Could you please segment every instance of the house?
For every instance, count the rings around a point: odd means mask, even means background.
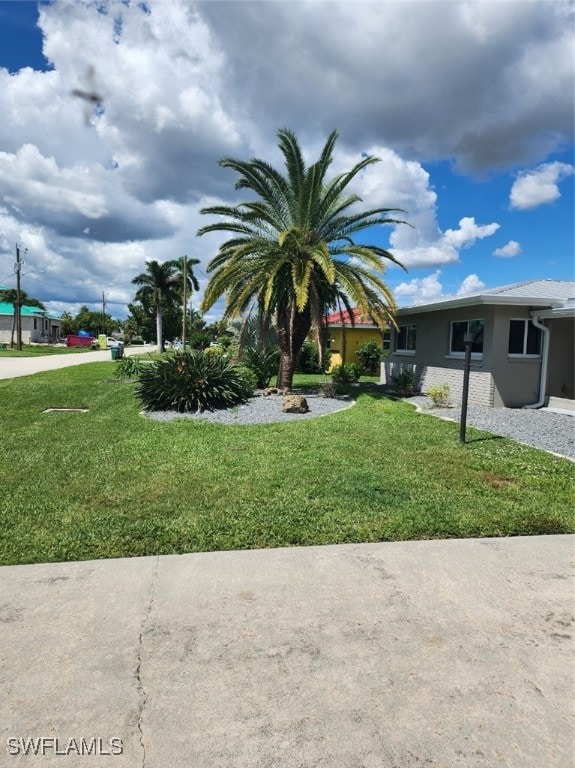
[[[326,318],[327,338],[327,347],[331,353],[330,369],[337,365],[344,363],[360,362],[356,355],[357,348],[366,342],[374,340],[383,349],[389,349],[389,332],[383,333],[371,319],[362,317],[358,310],[354,308],[351,316],[348,311],[330,313]]]
[[[56,342],[60,337],[60,320],[57,315],[33,306],[23,305],[21,309],[22,342],[26,344]],[[0,301],[0,343],[10,343],[12,339],[16,340],[16,332],[14,328],[14,338],[12,336],[14,321],[14,306],[10,303]]]
[[[399,330],[392,330],[390,357],[381,365],[381,383],[390,383],[393,377],[404,370],[412,372],[416,389],[424,391],[433,386],[449,385],[453,403],[461,400],[464,360],[464,334],[473,333],[469,390],[469,404],[501,407],[542,406],[546,404],[575,408],[574,375],[575,281],[533,280],[415,306],[402,308],[397,311],[396,320]]]

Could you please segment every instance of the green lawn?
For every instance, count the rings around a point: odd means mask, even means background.
[[[2,438],[0,468],[0,564],[57,561],[229,549],[411,539],[557,533],[574,532],[573,463],[507,440],[468,429],[469,445],[459,445],[458,425],[416,413],[408,404],[388,398],[370,384],[348,390],[359,396],[356,407],[331,416],[285,424],[228,427],[188,421],[160,423],[141,418],[131,384],[113,382],[114,362],[91,364],[0,382]],[[90,413],[41,413],[47,407],[88,407]],[[319,382],[319,377],[305,377],[307,383]]]
[[[75,354],[93,351],[90,347],[58,347],[47,345],[30,346],[24,345],[20,351],[14,348],[0,349],[0,359],[3,357],[33,357],[60,354]]]

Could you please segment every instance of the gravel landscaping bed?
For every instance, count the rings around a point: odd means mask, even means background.
[[[187,419],[198,420],[227,425],[250,425],[281,422],[290,422],[327,415],[349,408],[355,404],[355,400],[347,396],[341,396],[334,398],[326,398],[318,395],[294,390],[292,394],[303,394],[306,398],[310,410],[304,414],[285,413],[282,411],[283,395],[272,395],[268,397],[257,395],[246,403],[232,408],[200,413],[179,413],[175,411],[164,411],[142,412],[145,417],[157,421],[172,421],[176,419]]]
[[[540,410],[503,408],[493,408],[469,405],[466,424],[497,435],[509,437],[520,442],[570,458],[575,460],[575,416]],[[431,399],[424,395],[418,395],[404,400],[432,415],[459,422],[461,412],[460,408],[435,408]]]

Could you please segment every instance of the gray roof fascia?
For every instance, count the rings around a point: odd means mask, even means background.
[[[565,300],[554,298],[533,297],[523,296],[524,297],[492,294],[478,294],[446,300],[429,304],[425,304],[408,307],[402,307],[397,310],[396,315],[404,315],[458,308],[467,306],[484,305],[532,306],[535,307],[560,307],[565,305]]]
[[[534,310],[529,313],[539,319],[545,319],[568,318],[575,317],[575,306],[573,305],[561,306],[542,310]]]

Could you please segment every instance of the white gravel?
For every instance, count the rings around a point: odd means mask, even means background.
[[[348,408],[354,405],[356,401],[347,396],[341,396],[334,398],[328,398],[303,392],[310,410],[304,414],[283,413],[282,409],[283,395],[272,395],[268,397],[257,395],[246,403],[232,408],[213,411],[205,411],[201,413],[180,413],[172,411],[141,412],[146,418],[159,421],[172,421],[178,419],[187,419],[198,420],[227,425],[246,425],[265,424],[277,422],[291,422],[328,415]],[[300,394],[298,391],[292,394]]]
[[[573,459],[575,459],[575,415],[542,410],[501,408],[494,408],[479,406],[468,406],[467,425],[498,435],[509,437],[519,442]],[[424,395],[418,395],[404,400],[432,415],[460,422],[461,408],[434,408],[432,400]]]

